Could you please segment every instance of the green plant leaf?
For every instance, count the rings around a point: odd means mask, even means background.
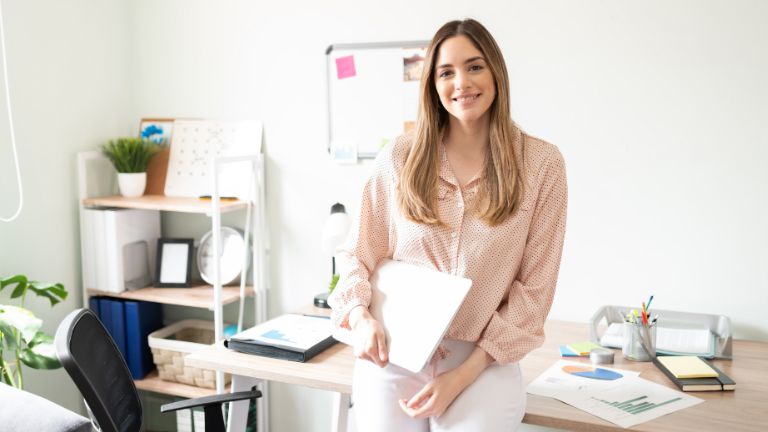
[[[22,283],[26,285],[28,281],[26,277],[23,275],[16,275],[9,277],[0,279],[0,291],[8,285]]]
[[[123,137],[110,141],[102,147],[102,152],[112,163],[118,173],[134,173],[145,172],[151,159],[160,149],[158,145],[150,141],[139,138],[131,137]]]
[[[17,347],[16,338],[13,332],[13,327],[6,323],[0,321],[0,334],[2,334],[2,338],[5,342],[5,344],[10,351],[15,351],[16,347]],[[0,309],[0,314],[2,313],[2,309]],[[0,351],[2,351],[2,347],[0,347]]]
[[[40,297],[48,298],[52,306],[66,299],[68,294],[62,283],[35,282],[30,283],[29,289],[34,292]]]
[[[332,277],[332,279],[329,285],[328,292],[329,294],[332,293],[336,286],[340,278],[340,275],[338,274],[334,274]]]
[[[35,335],[32,340],[27,343],[27,347],[31,348],[39,344],[48,343],[53,343],[54,340],[53,337],[39,330]]]
[[[20,358],[23,363],[28,366],[35,369],[56,369],[62,366],[61,365],[56,355],[55,348],[52,342],[38,343],[33,347],[27,347],[26,349],[22,350]]]
[[[6,305],[0,305],[0,326],[7,326],[20,332],[22,339],[28,343],[34,338],[42,325],[42,320],[38,319],[29,310],[18,307]]]
[[[25,282],[19,282],[16,286],[12,292],[11,297],[12,298],[18,298],[24,296],[25,293],[28,286],[29,285]]]

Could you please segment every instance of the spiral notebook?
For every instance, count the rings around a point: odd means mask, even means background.
[[[419,266],[398,261],[385,260],[377,266],[370,279],[372,290],[372,300],[369,308],[371,315],[382,323],[387,334],[390,362],[413,372],[418,372],[428,363],[444,336],[470,289],[472,284],[472,280]],[[353,344],[351,331],[340,329],[334,332],[334,338],[349,345]]]

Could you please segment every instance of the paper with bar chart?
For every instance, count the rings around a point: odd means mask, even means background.
[[[630,427],[653,419],[703,402],[703,400],[641,378],[638,372],[594,366],[587,364],[560,360],[532,382],[527,389],[527,393],[555,398],[575,407],[623,427]]]

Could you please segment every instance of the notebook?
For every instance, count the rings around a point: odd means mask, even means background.
[[[695,356],[658,356],[658,361],[664,365],[676,378],[697,378],[716,377],[718,374],[709,365],[705,363],[699,358]]]
[[[666,364],[673,364],[675,359],[680,357],[659,356],[653,359],[654,364],[679,388],[683,391],[722,391],[735,390],[736,384],[732,379],[712,364],[703,359],[694,357],[712,371],[707,377],[687,378],[678,378],[673,371]],[[679,365],[674,365],[675,369],[677,373],[686,372],[692,372],[687,369],[680,370]],[[673,359],[672,363],[668,361]]]
[[[377,266],[371,277],[372,298],[369,310],[373,317],[381,322],[387,335],[390,362],[413,372],[419,372],[428,363],[442,339],[470,289],[472,284],[471,280],[415,265],[393,260],[385,260]],[[353,346],[351,331],[339,329],[334,332],[335,339]]]

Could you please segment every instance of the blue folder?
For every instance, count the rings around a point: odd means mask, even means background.
[[[125,328],[125,315],[124,304],[121,300],[108,300],[111,312],[111,334],[115,342],[123,357],[127,362],[127,350]]]
[[[113,332],[112,327],[112,315],[111,310],[110,299],[106,297],[97,297],[98,309],[98,316],[100,320],[111,336]]]
[[[162,326],[162,307],[158,303],[135,301],[126,301],[124,305],[125,325],[125,342],[127,350],[127,361],[128,367],[134,379],[142,379],[154,368],[154,364],[148,342],[148,335]]]
[[[89,309],[93,311],[96,316],[101,320],[101,316],[99,304],[100,297],[91,296],[89,299]]]

